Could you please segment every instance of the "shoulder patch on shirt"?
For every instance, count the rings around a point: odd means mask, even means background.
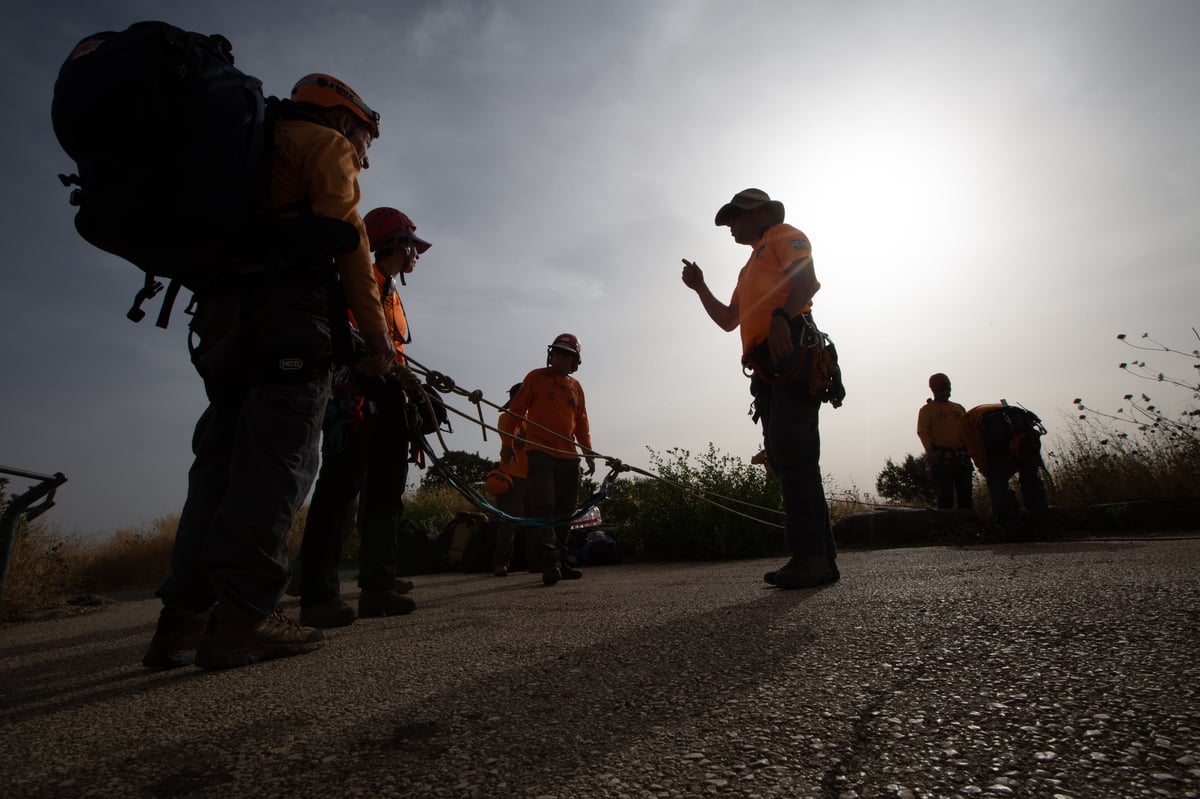
[[[803,239],[792,239],[791,244],[792,248],[796,250],[807,249],[811,248],[809,242]]]

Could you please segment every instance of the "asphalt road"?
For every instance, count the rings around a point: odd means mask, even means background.
[[[176,796],[417,797],[1188,797],[1200,795],[1200,537],[843,552],[841,583],[818,590],[783,592],[759,582],[774,561],[620,566],[590,569],[583,580],[543,589],[537,576],[442,575],[417,578],[418,610],[409,617],[369,620],[330,633],[327,647],[314,654],[215,674],[192,668],[149,674],[138,665],[158,611],[155,600],[130,600],[75,617],[0,628],[0,793],[7,797],[172,797]]]

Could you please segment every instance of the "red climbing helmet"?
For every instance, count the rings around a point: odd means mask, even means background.
[[[580,346],[580,340],[570,334],[558,334],[558,336],[550,346],[546,348],[546,366],[550,366],[550,356],[551,350],[558,349],[575,356],[575,369],[579,368],[583,361],[583,355]]]
[[[388,207],[382,207],[371,210],[363,219],[367,232],[371,251],[376,250],[378,244],[395,234],[397,238],[401,238],[410,241],[420,255],[425,252],[433,245],[415,235],[416,226],[408,216],[399,210]]]

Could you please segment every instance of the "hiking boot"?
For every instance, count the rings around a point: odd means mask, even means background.
[[[840,572],[837,566],[835,557],[828,557],[828,577],[820,584],[829,584],[834,583],[840,580]],[[783,569],[765,572],[764,577],[764,582],[781,587],[789,588],[798,586],[780,586],[777,581],[777,576]],[[791,560],[789,564],[785,565],[784,569],[791,565]]]
[[[310,627],[302,626],[277,609],[272,615],[258,622],[248,623],[223,623],[213,619],[198,646],[195,659],[196,666],[207,669],[223,669],[249,665],[260,661],[303,654],[317,650],[324,644],[324,636],[320,630]]]
[[[493,575],[497,577],[506,577],[509,573],[507,565],[499,565],[493,570]]]
[[[410,592],[414,589],[415,585],[413,581],[408,579],[399,578],[395,580],[391,590],[398,594],[405,594]]]
[[[189,665],[194,661],[197,647],[207,627],[209,620],[209,612],[196,613],[191,611],[168,611],[164,609],[158,620],[155,633],[142,661],[144,667],[154,669],[171,669]]]
[[[810,588],[833,582],[840,578],[840,572],[837,572],[835,562],[826,555],[808,556],[795,554],[783,568],[764,574],[764,581],[779,588],[787,589]]]
[[[412,612],[416,608],[416,604],[414,600],[394,590],[380,589],[363,589],[360,595],[358,606],[358,614],[360,618],[367,618],[387,616],[405,615]]]
[[[562,577],[562,575],[558,567],[549,567],[542,571],[542,580],[544,585],[549,586],[553,586],[557,584]]]
[[[582,571],[571,566],[564,564],[560,566],[559,572],[562,580],[576,580],[581,579],[583,575]]]
[[[301,608],[298,618],[300,625],[322,629],[348,626],[356,620],[357,616],[356,610],[337,596],[316,605]]]

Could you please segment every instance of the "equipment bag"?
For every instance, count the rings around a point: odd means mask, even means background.
[[[1015,473],[1018,462],[1024,458],[1039,456],[1041,449],[1041,437],[1046,434],[1046,430],[1040,418],[1033,412],[1023,407],[1004,404],[1003,406],[984,413],[979,419],[979,429],[985,449],[990,452],[1007,453],[1010,459],[1010,471]]]
[[[467,512],[459,512],[445,528],[442,534],[447,543],[443,565],[445,569],[459,570],[469,572],[487,570],[490,566],[490,561],[495,544],[495,525],[489,529],[487,516],[481,513]]]
[[[158,21],[138,22],[121,32],[104,31],[81,40],[61,67],[55,86],[51,112],[54,131],[63,149],[76,163],[78,175],[59,175],[64,185],[76,187],[69,200],[78,210],[74,223],[79,234],[92,245],[130,261],[146,274],[144,286],[128,315],[134,322],[144,317],[139,304],[162,288],[155,275],[172,281],[158,325],[165,327],[170,304],[180,284],[192,290],[216,269],[228,269],[263,257],[263,223],[269,204],[269,125],[261,82],[235,68],[231,44],[224,36],[189,32]]]

